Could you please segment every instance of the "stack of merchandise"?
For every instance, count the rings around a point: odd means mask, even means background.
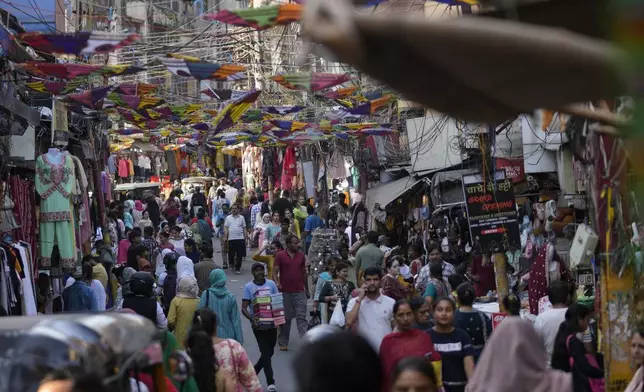
[[[280,293],[271,295],[272,315],[275,326],[281,325],[286,323],[285,316],[285,312],[283,302],[283,297],[282,293]]]
[[[272,295],[269,290],[258,290],[255,294],[252,302],[254,315],[257,319],[259,329],[270,329],[280,325],[285,324],[285,318],[283,301],[283,297],[281,293]]]
[[[317,228],[312,235],[312,241],[308,253],[308,261],[311,267],[310,272],[314,282],[316,282],[319,274],[326,270],[326,266],[329,259],[338,255],[338,238],[336,230],[332,229]]]

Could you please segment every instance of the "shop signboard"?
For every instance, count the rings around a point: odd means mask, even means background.
[[[468,216],[468,220],[471,238],[477,239],[483,252],[500,251],[509,246],[513,246],[520,249],[520,234],[513,188],[511,180],[506,179],[504,172],[497,172],[495,180],[490,178],[483,180],[480,175],[469,175],[463,176],[463,188]]]
[[[495,160],[496,170],[504,170],[506,178],[510,180],[514,183],[518,183],[524,181],[525,177],[524,162],[522,158],[517,159],[515,158],[496,158]]]

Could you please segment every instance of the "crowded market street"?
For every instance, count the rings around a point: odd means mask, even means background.
[[[0,0],[0,392],[644,392],[644,12],[638,0]]]

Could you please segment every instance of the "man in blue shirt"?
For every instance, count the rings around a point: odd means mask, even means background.
[[[83,274],[75,272],[73,279],[75,279],[74,283],[63,291],[62,295],[64,303],[64,312],[83,312],[98,311],[97,301],[92,290],[84,280]]]
[[[310,205],[307,206],[307,211],[309,215],[305,221],[305,233],[306,237],[305,244],[305,254],[307,254],[312,241],[312,233],[318,228],[324,226],[324,221],[320,217],[316,215],[315,209]]]

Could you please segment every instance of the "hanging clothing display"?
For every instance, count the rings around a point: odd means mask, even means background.
[[[36,179],[35,183],[36,189],[41,198],[40,213],[40,255],[43,267],[51,267],[52,252],[56,243],[60,253],[61,268],[73,268],[75,264],[75,238],[72,220],[73,219],[72,206],[70,198],[76,183],[74,163],[72,158],[57,151],[51,151],[38,157],[36,161]]]
[[[108,175],[105,171],[101,171],[101,191],[103,192],[104,200],[107,201],[111,201],[112,199],[112,179],[109,174]]]
[[[281,183],[280,190],[291,190],[293,183],[293,178],[297,176],[297,171],[296,162],[297,164],[295,148],[291,146],[286,148],[284,155],[282,169]]]
[[[77,185],[74,194],[76,196],[74,202],[78,207],[78,223],[80,227],[79,236],[79,243],[82,244],[89,240],[92,234],[92,230],[89,212],[88,181],[82,162],[77,156],[70,155],[74,163],[76,180]]]
[[[34,272],[32,260],[33,259],[30,246],[24,242],[13,244],[3,243],[0,247],[0,304],[7,312],[10,315],[18,316],[23,315],[32,316],[37,314],[37,309],[35,288],[32,282],[34,281]]]
[[[130,177],[129,176],[129,165],[127,160],[125,159],[119,159],[118,164],[118,173],[119,177],[124,178]]]
[[[335,149],[332,153],[329,161],[327,165],[328,169],[327,178],[330,179],[343,179],[349,176],[345,163],[345,160],[343,156],[339,151],[340,150]]]
[[[37,224],[36,220],[35,197],[35,183],[31,180],[23,180],[17,174],[10,178],[9,183],[11,191],[11,196],[15,203],[14,211],[18,219],[19,227],[14,230],[13,235],[14,239],[26,242],[32,250],[36,248],[36,230]]]
[[[529,277],[528,296],[529,300],[530,312],[535,315],[538,315],[538,306],[539,300],[547,295],[547,290],[550,279],[551,270],[550,265],[556,263],[558,271],[555,271],[560,280],[570,281],[571,277],[564,263],[560,262],[559,257],[554,248],[554,246],[546,242],[540,248],[535,259],[530,268]]]
[[[15,204],[14,203],[5,189],[3,200],[3,203],[0,210],[0,232],[10,232],[15,229],[19,227],[15,220],[14,213]]]

